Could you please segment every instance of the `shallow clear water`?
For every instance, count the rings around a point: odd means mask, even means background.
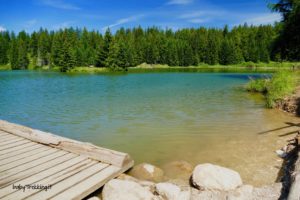
[[[166,163],[176,160],[185,160],[195,164],[209,162],[233,168],[241,174],[246,183],[259,185],[274,182],[281,162],[274,154],[274,150],[282,146],[287,138],[278,135],[291,131],[294,127],[289,127],[263,134],[257,133],[286,126],[285,122],[297,122],[298,119],[278,111],[265,109],[262,97],[245,92],[242,87],[253,74],[225,73],[150,73],[107,75],[78,74],[74,75],[52,72],[22,71],[0,72],[0,119],[6,120],[83,141],[91,142],[97,145],[130,153],[136,162],[149,162],[163,167]]]

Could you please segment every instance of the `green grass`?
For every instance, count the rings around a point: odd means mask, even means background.
[[[113,72],[108,68],[104,68],[88,67],[75,67],[73,68],[68,70],[67,72],[72,73],[104,73]]]
[[[285,70],[277,72],[276,72],[271,79],[261,79],[251,80],[246,87],[248,91],[265,93],[266,99],[266,106],[269,108],[273,108],[278,100],[281,100],[286,97],[290,95],[294,92],[299,82],[297,73],[299,72],[295,73],[288,71],[283,71]]]
[[[295,90],[297,85],[296,78],[295,74],[294,74],[290,72],[282,71],[283,72],[279,72],[274,75],[267,87],[267,92],[268,90],[266,97],[267,103],[267,107],[273,108],[276,104],[276,100],[280,100],[287,96],[292,94]]]
[[[263,63],[243,62],[243,63],[232,65],[222,65],[218,64],[214,65],[210,65],[202,63],[197,66],[171,66],[159,64],[149,64],[143,63],[135,67],[129,67],[128,72],[138,73],[151,72],[274,72],[284,70],[290,70],[294,68],[300,70],[300,62],[275,62]],[[109,68],[103,68],[91,67],[79,66],[72,69],[68,70],[68,72],[75,73],[112,73],[112,72]],[[28,67],[29,70],[43,70],[60,71],[60,66],[52,66],[36,67],[32,58]],[[3,65],[5,66],[0,66],[0,70],[9,70],[11,69],[9,65]],[[117,72],[113,72],[114,73],[119,73]]]
[[[10,65],[0,65],[0,71],[3,70],[11,70],[11,69]]]
[[[268,78],[264,79],[251,79],[249,83],[247,84],[246,89],[251,92],[256,92],[263,93],[263,94],[267,93],[267,88],[268,84],[270,81],[270,79],[266,79]]]

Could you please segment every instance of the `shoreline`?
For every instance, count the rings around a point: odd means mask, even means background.
[[[272,73],[277,71],[286,70],[291,70],[291,71],[295,70],[300,71],[300,62],[285,62],[281,63],[277,62],[263,63],[256,63],[246,62],[241,64],[231,65],[213,65],[203,64],[196,66],[172,66],[156,64],[148,64],[144,63],[134,67],[129,67],[123,71],[113,71],[109,68],[103,67],[86,66],[82,67],[75,67],[67,71],[66,73],[80,73],[103,74],[114,74],[135,73],[158,72],[233,72],[240,73],[238,72],[268,73]],[[51,67],[47,66],[41,67],[36,67],[30,66],[29,68],[23,70],[46,71],[55,71],[60,72],[60,67],[58,66]],[[9,65],[0,65],[0,71],[5,71],[12,70]]]

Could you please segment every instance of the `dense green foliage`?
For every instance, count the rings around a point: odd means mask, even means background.
[[[44,29],[28,34],[22,31],[16,37],[14,33],[2,32],[0,35],[0,64],[4,64],[10,63],[13,69],[27,69],[30,60],[33,65],[38,67],[47,66],[59,66],[62,71],[66,71],[76,66],[84,66],[107,67],[113,70],[126,70],[127,67],[136,66],[142,63],[155,64],[165,64],[171,66],[194,66],[205,63],[210,65],[219,64],[226,65],[244,62],[269,62],[272,42],[277,35],[276,28],[270,25],[256,27],[244,25],[236,27],[229,31],[227,26],[223,29],[214,29],[200,28],[182,29],[175,32],[169,29],[163,30],[155,27],[146,29],[139,28],[127,29],[122,28],[113,35],[108,28],[104,35],[98,32],[71,28],[57,31],[49,31]]]
[[[247,90],[254,92],[260,92],[266,94],[266,98],[267,106],[271,108],[275,106],[276,102],[293,93],[296,87],[297,83],[296,75],[290,72],[284,71],[280,71],[276,73],[275,73],[271,79],[267,78],[268,79],[254,79],[249,82],[247,86]]]
[[[251,79],[247,85],[246,87],[248,91],[253,92],[267,93],[267,88],[270,81],[270,80],[266,78],[267,79]]]
[[[273,107],[275,106],[275,102],[289,95],[295,90],[296,84],[296,78],[293,73],[281,71],[275,74],[270,81],[270,82],[267,87],[267,106],[272,108]]]
[[[280,1],[276,4],[271,5],[273,10],[282,13],[283,19],[282,27],[279,36],[274,43],[274,46],[272,55],[273,59],[282,60],[300,60],[300,4],[300,0],[278,0]]]
[[[247,62],[257,63],[262,62],[267,63],[271,60],[278,61],[288,60],[293,61],[300,61],[300,0],[279,0],[278,4],[271,4],[273,10],[282,13],[283,17],[283,21],[274,25],[248,26],[247,24],[233,27],[230,31],[226,25],[224,29],[208,28],[192,28],[173,31],[169,29],[164,30],[154,27],[146,29],[139,27],[131,29],[120,28],[114,35],[108,29],[103,36],[100,32],[69,28],[55,32],[44,29],[28,34],[23,31],[16,35],[14,33],[4,32],[0,32],[0,65],[5,65],[10,63],[12,69],[26,69],[29,65],[40,67],[47,66],[51,67],[55,66],[59,66],[61,71],[67,71],[77,66],[84,66],[107,67],[114,71],[125,70],[131,66],[136,66],[143,63],[168,65],[171,66],[194,66],[206,64],[213,65],[229,65]]]

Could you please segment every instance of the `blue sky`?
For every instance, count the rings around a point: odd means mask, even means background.
[[[0,0],[0,30],[18,31],[23,30],[30,32],[37,30],[41,27],[47,28],[51,30],[73,26],[74,27],[86,27],[90,30],[98,30],[102,32],[109,26],[113,31],[121,27],[132,27],[140,25],[146,27],[154,25],[163,28],[167,28],[177,29],[189,27],[198,27],[202,26],[209,27],[223,27],[226,23],[231,27],[235,25],[246,23],[255,25],[264,24],[269,24],[280,20],[280,15],[272,12],[267,8],[268,0],[170,0],[74,0]]]

